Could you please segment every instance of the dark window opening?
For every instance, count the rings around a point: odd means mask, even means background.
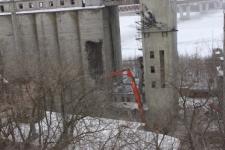
[[[166,32],[162,32],[162,37],[168,37],[168,33]]]
[[[64,0],[60,0],[60,5],[63,6],[64,4]]]
[[[75,1],[73,0],[71,0],[71,5],[74,5],[75,3]]]
[[[151,84],[152,88],[156,88],[156,81],[152,81],[152,86]]]
[[[84,0],[82,0],[82,7],[85,7],[86,5]]]
[[[161,88],[165,88],[165,57],[164,50],[160,50],[159,54],[160,56],[160,72],[161,84]]]
[[[166,86],[165,82],[164,84],[163,82],[161,85],[161,88],[165,88]]]
[[[146,38],[150,37],[150,33],[144,33],[144,37]]]
[[[153,66],[151,66],[151,73],[155,73],[155,67]]]
[[[19,9],[23,9],[23,4],[19,4]]]
[[[126,98],[122,97],[122,102],[125,102],[125,99]]]
[[[0,7],[0,11],[3,12],[5,11],[4,8],[5,7],[1,5]]]
[[[144,32],[144,38],[148,37],[147,36],[146,32],[145,34]]]
[[[86,49],[88,61],[88,67],[90,74],[93,79],[97,80],[99,79],[102,74],[103,76],[103,68],[102,51],[102,41],[99,42],[87,41],[85,47],[86,45]]]
[[[50,7],[53,7],[54,5],[53,1],[50,1],[49,4]]]
[[[40,2],[39,5],[40,8],[44,7],[43,6],[43,2]]]
[[[155,58],[154,51],[150,51],[150,57],[151,59]]]
[[[33,8],[34,7],[33,3],[29,3],[29,8]]]

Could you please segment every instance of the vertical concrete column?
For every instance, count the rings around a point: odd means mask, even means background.
[[[40,50],[40,46],[39,35],[37,23],[38,19],[37,18],[37,14],[34,14],[33,17],[34,27],[34,31],[35,35],[34,39],[36,42],[35,41],[36,45],[37,57],[38,73],[38,79],[41,79],[42,74],[41,73],[41,65]]]
[[[16,14],[16,5],[14,1],[12,1],[11,6],[10,6],[12,10],[11,18],[12,26],[12,30],[14,42],[14,44],[15,48],[14,46],[16,56],[15,61],[16,62],[15,65],[16,65],[15,70],[15,74],[18,74],[14,76],[20,77],[23,76],[24,68],[24,62],[22,58],[21,43],[21,39],[19,38],[18,23],[18,16]]]
[[[108,8],[109,10],[109,17],[111,34],[113,50],[113,68],[114,70],[118,70],[121,66],[122,62],[121,45],[120,32],[119,13],[119,11],[118,6],[112,6]]]

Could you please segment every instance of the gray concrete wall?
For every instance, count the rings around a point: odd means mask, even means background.
[[[173,86],[175,84],[176,76],[176,64],[178,60],[177,51],[177,37],[175,29],[177,24],[176,19],[176,11],[174,3],[169,0],[142,0],[141,3],[148,8],[148,11],[152,12],[156,19],[158,23],[154,26],[147,28],[143,29],[143,36],[144,58],[145,84],[146,101],[148,105],[149,109],[147,116],[149,123],[154,127],[161,129],[165,128],[170,129],[173,125],[173,119],[175,118],[176,110],[176,104],[178,100],[176,96],[176,92]],[[165,63],[164,75],[165,79],[163,79],[162,74],[160,56],[160,51],[164,50],[164,65]],[[152,51],[154,54],[154,58],[150,58],[150,54]],[[151,72],[151,67],[155,67],[155,72]],[[165,80],[165,87],[161,85]],[[155,87],[152,86],[155,81]]]
[[[120,30],[119,14],[119,10],[117,6],[106,7],[104,14],[108,14],[107,15],[106,17],[110,19],[104,19],[109,26],[110,37],[111,41],[111,45],[113,49],[112,51],[113,67],[114,70],[119,70],[121,66],[122,62],[122,56],[121,51],[117,51],[121,49],[121,44],[117,44],[120,43],[121,43]]]
[[[12,15],[8,14],[0,13],[0,48],[4,61],[5,77],[10,81],[16,78],[27,76],[31,78],[36,78],[44,75],[47,79],[52,77],[61,71],[65,72],[67,77],[81,82],[78,87],[74,86],[72,91],[73,95],[80,94],[81,92],[85,93],[90,90],[97,89],[88,99],[94,102],[98,100],[103,101],[107,100],[110,101],[110,97],[108,96],[110,84],[106,76],[111,74],[112,70],[119,68],[121,60],[120,41],[119,25],[117,8],[103,7],[77,10],[70,10],[64,9],[48,12],[44,9],[43,12],[37,12],[27,11],[18,14],[14,17],[17,25],[16,30],[12,24]],[[103,72],[93,77],[92,71],[97,68],[93,68],[93,64],[89,62],[93,55],[97,57],[98,56],[94,63],[98,61],[102,63]],[[97,51],[102,54],[100,55],[92,54],[92,51],[88,45],[95,45],[95,43],[99,44]],[[15,32],[17,33],[17,37],[15,37]],[[101,84],[102,88],[98,88]]]
[[[82,0],[18,0],[10,1],[6,0],[4,1],[0,1],[0,8],[4,6],[4,10],[0,9],[0,13],[3,12],[10,12],[14,10],[14,9],[18,12],[26,11],[43,10],[48,9],[65,8],[70,9],[76,7],[77,9],[81,9],[83,6]],[[88,7],[105,6],[116,6],[122,4],[124,0],[85,0],[83,1],[85,5],[84,7]],[[11,4],[15,4],[15,8],[11,6],[13,5]]]
[[[82,0],[74,0],[75,3],[73,4],[72,5],[71,0],[63,0],[64,4],[60,3],[60,0],[15,0],[14,4],[15,4],[16,8],[15,6],[17,12],[25,11],[42,10],[46,9],[46,8],[50,9],[61,8],[67,8],[78,7],[82,7]],[[2,6],[4,6],[5,10],[4,12],[11,12],[13,10],[12,3],[13,5],[12,1],[7,2],[1,1],[0,4]]]

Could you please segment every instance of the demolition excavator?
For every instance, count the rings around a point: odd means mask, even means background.
[[[143,104],[141,99],[141,95],[138,87],[137,86],[133,73],[130,69],[125,69],[123,70],[112,72],[112,77],[124,76],[128,78],[130,81],[131,86],[133,94],[134,94],[136,105],[137,103],[139,114],[140,112],[140,118],[143,123],[146,123],[145,115],[144,110]]]

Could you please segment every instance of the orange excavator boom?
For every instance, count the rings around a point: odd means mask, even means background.
[[[127,76],[130,80],[131,83],[131,87],[135,97],[135,102],[137,103],[139,112],[140,113],[141,121],[145,123],[146,122],[144,112],[143,104],[141,100],[141,96],[138,88],[133,74],[131,70],[129,69],[124,69],[124,70],[112,72],[112,76],[114,77],[119,76]]]

